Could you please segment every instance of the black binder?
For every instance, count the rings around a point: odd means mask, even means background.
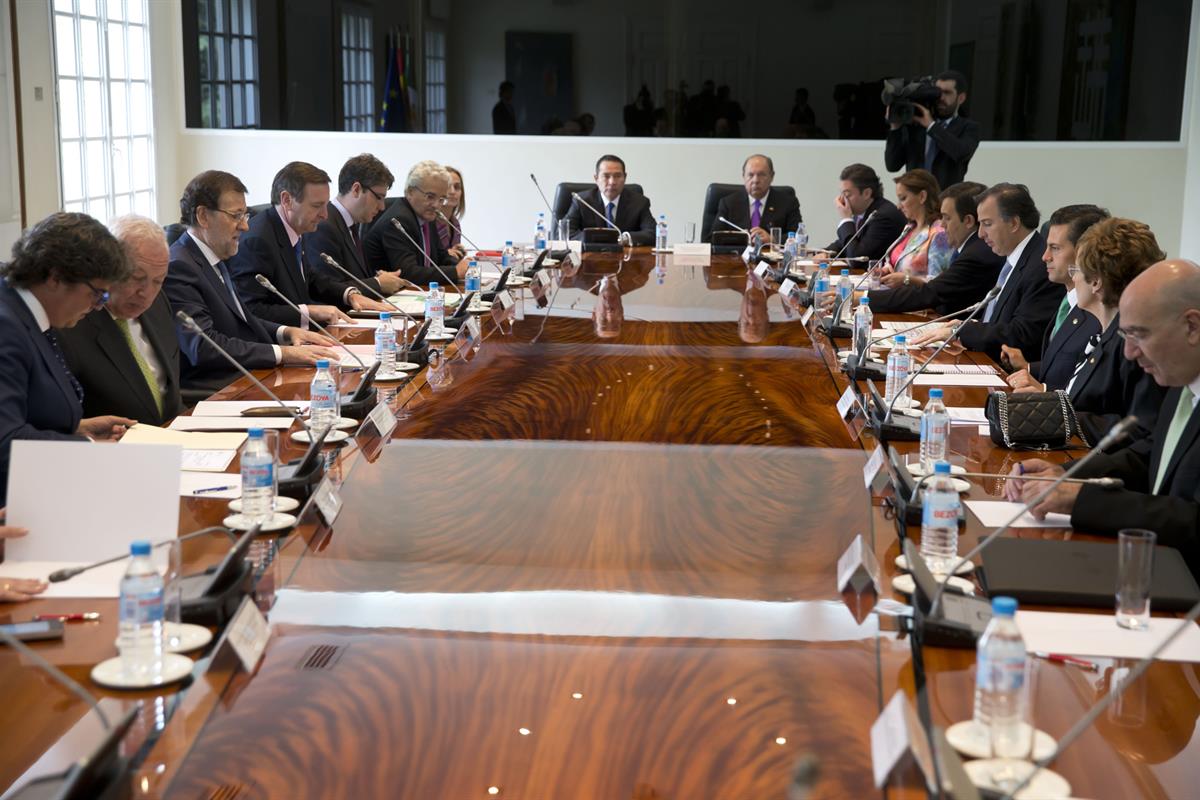
[[[983,551],[983,581],[989,596],[1003,595],[1015,597],[1022,603],[1107,608],[1114,608],[1117,576],[1117,542],[1089,542],[1012,538],[1000,538]],[[1200,588],[1179,551],[1173,548],[1158,546],[1155,550],[1151,595],[1151,611],[1187,611],[1200,600]]]

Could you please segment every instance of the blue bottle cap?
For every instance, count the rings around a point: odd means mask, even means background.
[[[796,233],[794,232],[790,232],[789,231],[787,239],[792,239],[796,237]]]
[[[316,363],[316,369],[328,369],[330,365],[329,359],[319,359]]]
[[[869,306],[869,296],[863,295],[859,300],[860,306]]]
[[[439,288],[439,284],[435,281],[431,281],[429,284],[429,288],[430,292]]]
[[[247,434],[249,439],[262,439],[264,436],[264,429],[260,428],[249,428]]]
[[[994,615],[1010,617],[1014,616],[1019,604],[1015,598],[1004,596],[992,597],[992,610]]]
[[[951,471],[951,466],[949,462],[944,460],[935,461],[934,470],[935,474],[939,474],[950,475]]]
[[[842,269],[840,274],[843,276],[847,276],[847,278],[850,274],[850,273],[849,269]]]
[[[151,551],[151,545],[149,541],[145,540],[134,540],[130,546],[130,551],[131,555],[136,557],[141,556],[148,556]]]
[[[906,336],[902,334],[895,336],[895,340],[896,344],[906,344]]]
[[[505,246],[512,246],[513,242],[510,240],[506,240],[505,244],[507,245]]]
[[[470,260],[468,263],[469,268],[474,268],[477,266],[477,262],[474,260]]]
[[[391,317],[391,312],[380,312],[379,319],[382,321],[390,321]]]
[[[944,393],[942,388],[932,388],[929,392],[929,396],[932,400],[934,398],[940,399],[944,397]]]

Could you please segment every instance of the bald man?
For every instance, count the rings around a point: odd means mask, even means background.
[[[1194,574],[1200,577],[1200,413],[1195,413],[1200,392],[1200,265],[1186,260],[1166,260],[1153,265],[1130,283],[1120,299],[1120,332],[1124,339],[1124,356],[1142,367],[1159,385],[1168,388],[1151,435],[1113,453],[1099,455],[1079,472],[1080,477],[1112,476],[1124,480],[1126,489],[1110,490],[1090,485],[1062,484],[1031,511],[1040,519],[1050,512],[1070,513],[1072,526],[1088,533],[1115,534],[1121,529],[1137,527],[1156,531],[1159,544],[1180,549]],[[1009,500],[1026,502],[1041,492],[1040,484],[1009,478],[1005,489]],[[1060,475],[1062,468],[1034,458],[1014,468],[1013,474]]]

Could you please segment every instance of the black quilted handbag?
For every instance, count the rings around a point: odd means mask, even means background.
[[[990,427],[990,437],[995,444],[1010,449],[1031,449],[1044,450],[1069,448],[1072,436],[1078,436],[1086,448],[1090,447],[1080,427],[1067,391],[1059,390],[1051,392],[1017,394],[1013,393],[995,392],[989,395],[985,409],[985,415]]]

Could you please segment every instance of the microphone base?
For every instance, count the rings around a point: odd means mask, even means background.
[[[835,323],[831,317],[821,321],[822,328],[829,339],[850,339],[853,335],[852,327],[841,323]]]
[[[854,380],[875,380],[882,381],[886,380],[886,364],[869,361],[863,364],[858,364],[852,357],[847,359],[842,366],[843,372],[850,378]]]
[[[930,617],[921,610],[920,603],[914,602],[914,616],[912,621],[914,641],[923,647],[941,647],[963,649],[974,649],[991,616],[989,601],[980,598],[947,592],[942,595],[939,617]]]
[[[910,417],[893,413],[890,420],[877,418],[871,423],[876,437],[882,442],[897,441],[920,441],[920,418]]]
[[[368,391],[366,397],[357,401],[352,400],[353,394],[342,395],[340,405],[341,415],[352,419],[361,420],[367,416],[377,403],[377,388],[373,385]]]
[[[624,249],[622,245],[618,243],[603,243],[583,242],[581,249],[583,253],[621,253]]]
[[[324,466],[321,460],[317,459],[314,466],[305,474],[296,474],[295,470],[301,464],[298,460],[280,466],[278,470],[278,490],[279,494],[293,498],[303,503],[314,490],[324,475]]]
[[[251,591],[253,584],[253,564],[244,560],[241,573],[224,589],[215,595],[189,597],[189,584],[205,584],[210,576],[206,573],[184,576],[181,581],[184,597],[180,605],[180,618],[183,623],[215,627],[221,628],[233,617],[241,603],[242,598]]]

